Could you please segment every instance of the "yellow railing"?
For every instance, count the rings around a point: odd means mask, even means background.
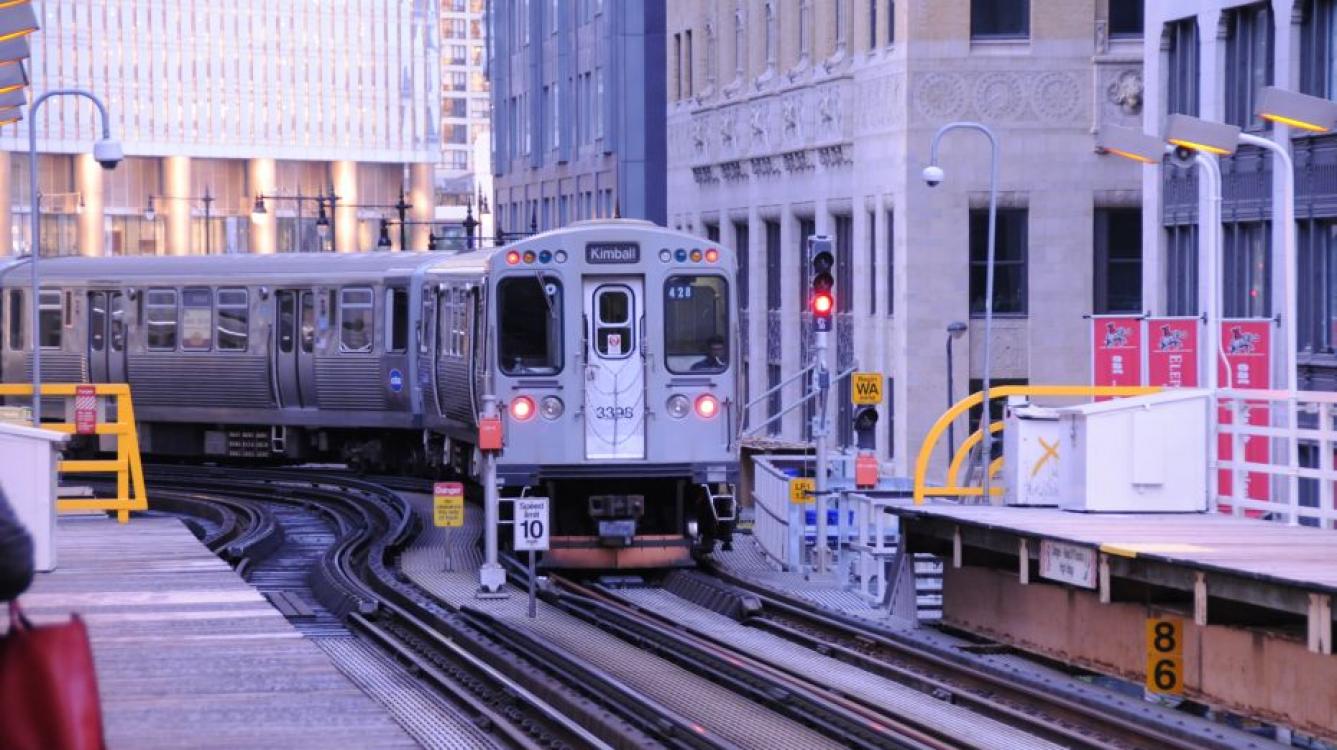
[[[914,502],[921,505],[927,496],[961,497],[979,497],[983,495],[983,487],[960,486],[958,476],[970,450],[983,439],[982,430],[976,430],[962,442],[949,466],[944,487],[928,487],[926,481],[930,459],[942,435],[950,424],[968,410],[982,403],[982,393],[976,392],[958,401],[935,422],[925,437],[916,459],[914,475]],[[1145,395],[1160,392],[1161,387],[1133,386],[1012,385],[990,388],[991,399],[1018,395],[1073,398],[1096,397],[1123,397]],[[1002,468],[1003,457],[991,461],[989,470],[991,478]],[[1003,430],[1003,422],[990,422],[990,432],[995,433]],[[1003,487],[991,486],[990,496],[1003,494]]]
[[[130,511],[148,510],[147,498],[130,387],[126,384],[82,384],[92,386],[97,397],[115,397],[117,406],[117,422],[96,422],[92,435],[115,435],[117,439],[116,459],[94,460],[63,460],[58,462],[57,471],[63,473],[115,473],[117,490],[115,498],[66,498],[57,500],[57,509],[62,511],[81,510],[115,511],[119,522],[128,523]],[[43,384],[40,391],[44,397],[75,397],[77,384]],[[33,386],[26,384],[0,384],[0,396],[32,396]],[[76,424],[61,422],[43,422],[42,428],[76,435]]]

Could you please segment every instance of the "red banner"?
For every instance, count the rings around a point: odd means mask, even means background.
[[[96,388],[92,385],[77,385],[75,389],[74,409],[75,425],[76,434],[83,435],[94,434],[96,430],[97,419],[96,398]]]
[[[1133,316],[1093,316],[1093,386],[1136,386],[1142,384],[1141,370],[1142,352],[1141,318]]]
[[[1195,317],[1148,318],[1148,385],[1155,386],[1192,388],[1199,386],[1199,340],[1200,320]]]
[[[1270,389],[1272,321],[1267,319],[1235,319],[1221,321],[1221,346],[1224,351],[1225,363],[1217,356],[1219,387],[1239,389]],[[1243,443],[1245,462],[1265,464],[1270,462],[1270,447],[1268,437],[1245,435],[1240,438]],[[1268,475],[1261,472],[1250,472],[1245,475],[1246,495],[1249,499],[1268,500],[1270,496]],[[1266,426],[1270,423],[1267,402],[1248,402],[1246,423],[1256,426]],[[1223,432],[1218,435],[1218,457],[1225,462],[1232,459],[1232,436]],[[1229,496],[1233,488],[1231,471],[1220,470],[1218,481],[1220,495]],[[1219,423],[1232,424],[1232,404],[1223,404],[1219,409]],[[1222,504],[1222,511],[1230,510],[1227,504]],[[1248,515],[1260,515],[1255,511],[1250,511]]]

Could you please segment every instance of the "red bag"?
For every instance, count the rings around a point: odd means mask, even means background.
[[[0,746],[6,750],[104,750],[100,705],[93,659],[85,624],[77,614],[67,623],[34,627],[23,614],[17,602],[9,602],[10,628],[0,644]]]

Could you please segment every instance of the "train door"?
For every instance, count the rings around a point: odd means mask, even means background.
[[[316,324],[313,292],[309,290],[280,290],[275,293],[276,324],[272,349],[275,359],[274,369],[280,402],[279,406],[285,408],[300,408],[314,405],[314,355]]]
[[[584,318],[586,327],[587,351],[585,386],[585,439],[587,459],[643,459],[645,455],[644,387],[645,365],[641,350],[641,337],[643,333],[643,280],[636,277],[585,277],[583,289]]]
[[[87,326],[87,352],[90,382],[99,383],[126,383],[126,356],[125,352],[126,338],[125,303],[123,291],[96,290],[87,292],[88,311]]]

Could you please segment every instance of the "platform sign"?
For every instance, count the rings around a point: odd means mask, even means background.
[[[816,487],[814,478],[791,478],[789,481],[789,498],[791,503],[796,504],[804,504],[813,502],[815,498],[811,494],[815,492]]]
[[[1146,620],[1146,670],[1145,687],[1148,692],[1163,694],[1182,694],[1183,689],[1182,677],[1183,669],[1182,619],[1170,617],[1151,617]]]
[[[1041,540],[1040,545],[1039,572],[1042,577],[1094,590],[1097,585],[1097,573],[1098,555],[1096,550],[1089,547],[1046,540]]]
[[[549,549],[549,499],[545,497],[524,497],[514,499],[514,537],[513,548],[517,551],[532,550],[542,551]]]
[[[883,378],[880,372],[856,372],[851,375],[851,396],[853,404],[863,406],[880,405],[883,400]]]
[[[464,491],[463,484],[459,482],[436,482],[433,486],[433,515],[435,527],[452,528],[457,528],[464,525]]]
[[[1171,317],[1149,318],[1147,322],[1149,335],[1147,354],[1148,366],[1148,385],[1175,388],[1180,387],[1193,388],[1199,385],[1199,341],[1200,318],[1195,317]]]
[[[1267,389],[1271,387],[1271,336],[1274,323],[1271,319],[1226,319],[1221,321],[1221,341],[1225,361],[1218,360],[1218,380],[1221,388],[1248,389]],[[1268,465],[1271,460],[1270,441],[1264,436],[1245,435],[1241,437],[1244,451],[1244,462]],[[1254,500],[1270,500],[1269,476],[1263,472],[1244,472],[1244,496]],[[1266,426],[1270,425],[1269,408],[1266,401],[1246,402],[1245,421],[1252,426]],[[1218,455],[1221,461],[1233,460],[1233,441],[1230,433],[1218,432]],[[1229,469],[1218,470],[1218,490],[1221,497],[1230,497],[1233,492],[1233,473]],[[1222,401],[1217,409],[1220,424],[1231,424],[1233,420],[1231,405]],[[1218,507],[1224,513],[1232,512],[1230,504],[1222,501]],[[1248,510],[1245,515],[1260,516],[1261,511]]]
[[[1136,316],[1092,316],[1092,323],[1092,384],[1098,386],[1137,386],[1142,384],[1142,319]],[[1096,397],[1097,401],[1105,400],[1109,397]]]
[[[83,435],[95,434],[97,421],[97,406],[96,387],[92,385],[77,385],[75,389],[74,406],[74,418],[76,434]]]

